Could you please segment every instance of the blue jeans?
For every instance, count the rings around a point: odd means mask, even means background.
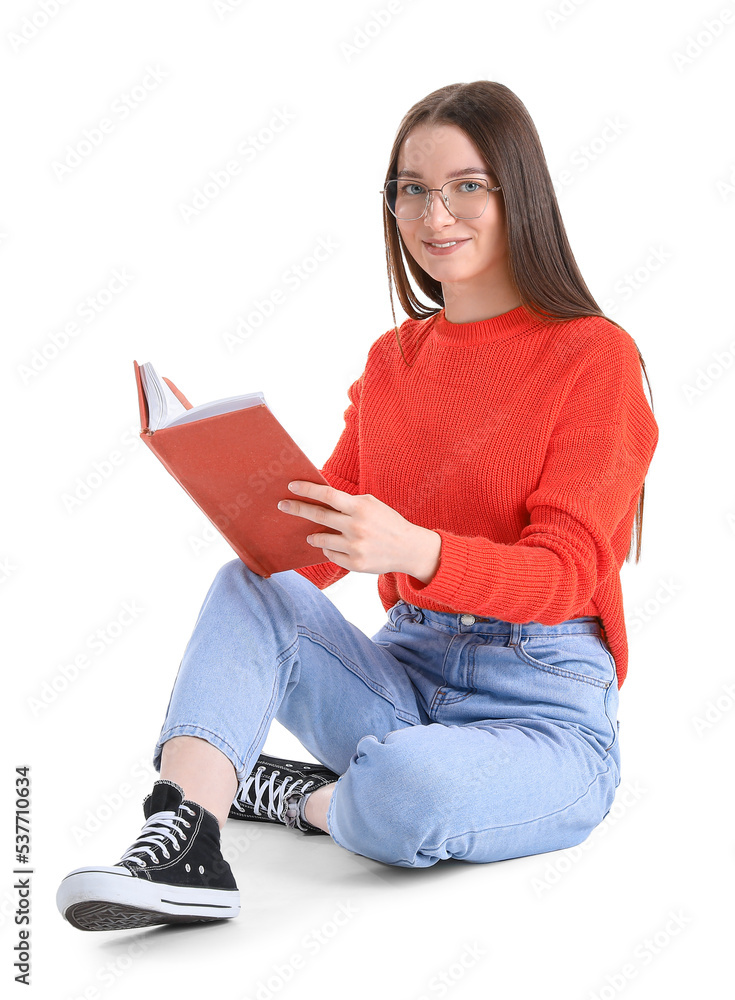
[[[158,771],[163,742],[181,734],[203,738],[226,754],[242,781],[252,772],[274,717],[318,760],[339,774],[327,815],[328,830],[335,843],[351,852],[396,866],[426,867],[446,858],[482,863],[558,850],[580,844],[609,812],[620,780],[617,713],[618,693],[615,665],[596,617],[584,616],[551,627],[534,622],[519,624],[458,613],[436,613],[399,600],[389,611],[385,625],[371,638],[345,619],[327,595],[293,569],[261,578],[237,558],[220,568],[207,594],[181,662],[153,760]]]

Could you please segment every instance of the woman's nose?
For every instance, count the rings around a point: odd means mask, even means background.
[[[439,191],[431,191],[429,194],[429,202],[425,210],[423,218],[427,220],[434,219],[434,214],[437,210],[437,206],[439,206],[439,218],[445,221],[446,217],[452,219],[454,218],[445,205],[444,200]]]

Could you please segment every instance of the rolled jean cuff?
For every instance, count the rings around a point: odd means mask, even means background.
[[[326,817],[326,822],[329,834],[337,845],[351,851],[342,840],[337,830],[335,813],[334,815],[336,794],[344,775],[341,775],[337,781],[331,795]]]
[[[161,759],[163,744],[173,738],[181,736],[189,736],[201,738],[217,748],[229,759],[236,771],[238,782],[242,782],[248,775],[245,765],[234,749],[219,735],[199,725],[193,724],[179,724],[161,734],[154,750],[153,763],[154,768],[160,773]]]

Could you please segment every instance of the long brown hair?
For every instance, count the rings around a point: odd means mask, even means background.
[[[622,329],[621,325],[606,317],[592,296],[580,272],[570,246],[537,130],[524,104],[508,87],[497,82],[483,81],[451,84],[430,93],[407,112],[398,128],[384,181],[396,178],[399,150],[408,133],[417,126],[453,125],[461,129],[475,145],[502,190],[506,220],[509,272],[523,306],[543,322],[559,322],[585,316],[600,316]],[[403,351],[395,315],[392,287],[394,283],[401,305],[410,318],[422,320],[437,313],[445,305],[441,283],[422,269],[405,247],[394,216],[383,202],[384,227],[390,299],[396,337],[404,362],[410,366]],[[645,482],[640,491],[633,530],[637,535],[635,562],[640,560]],[[419,290],[440,307],[436,310],[420,302],[413,291],[404,266],[404,257]],[[639,356],[653,405],[652,393],[643,359],[638,349]],[[625,561],[629,560],[634,547],[632,541]]]

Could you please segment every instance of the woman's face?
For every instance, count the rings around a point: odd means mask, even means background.
[[[476,219],[455,219],[447,210],[439,194],[435,192],[432,196],[429,208],[423,218],[413,221],[395,221],[410,254],[431,277],[442,283],[446,302],[455,296],[476,294],[489,287],[499,291],[509,284],[506,231],[503,197],[501,192],[491,192],[484,213]],[[485,178],[491,188],[497,185],[497,179],[488,172],[482,157],[466,134],[456,126],[443,124],[435,126],[417,126],[407,135],[400,148],[397,166],[398,176],[414,178],[425,188],[440,188],[455,172]],[[428,244],[452,241],[460,241],[454,249],[441,255],[433,253]]]

